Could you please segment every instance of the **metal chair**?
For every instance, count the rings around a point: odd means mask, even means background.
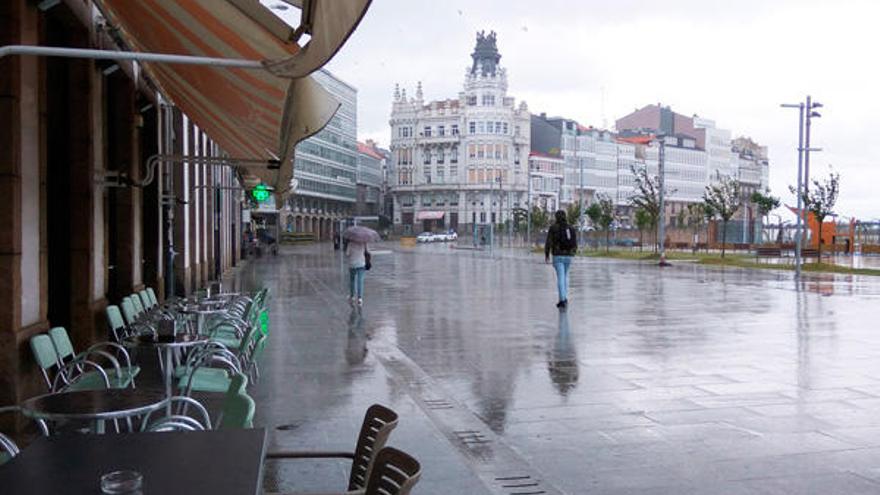
[[[346,458],[352,460],[348,486],[349,491],[364,490],[371,477],[376,459],[375,454],[384,447],[391,433],[398,424],[398,416],[395,411],[378,404],[369,407],[365,414],[354,452],[306,452],[284,451],[269,452],[265,459],[304,459],[323,458],[327,459]]]
[[[153,412],[148,413],[143,419],[141,423],[141,430],[153,432],[164,431],[193,431],[208,430],[212,429],[212,424],[210,416],[206,408],[199,402],[191,397],[181,396],[174,396],[169,399],[171,407],[171,414],[164,416],[152,421]],[[194,417],[188,413],[191,407],[198,413],[198,417]]]
[[[111,388],[110,380],[106,372],[100,365],[86,358],[72,360],[62,365],[60,360],[50,337],[44,333],[32,337],[29,342],[36,362],[38,366],[50,392],[57,392],[65,390],[88,390],[104,388]],[[55,377],[50,377],[50,372],[54,373]],[[87,372],[86,368],[93,368]]]
[[[54,327],[49,330],[48,334],[55,349],[60,366],[64,367],[68,362],[89,358],[102,358],[111,363],[113,369],[104,369],[111,382],[111,387],[118,388],[135,387],[135,378],[141,369],[137,366],[133,366],[128,352],[123,346],[112,342],[102,342],[92,345],[84,352],[76,354],[65,327]],[[124,359],[124,365],[119,364],[118,355]]]
[[[408,495],[420,478],[421,472],[420,463],[414,458],[402,451],[389,447],[385,447],[378,452],[364,495]]]
[[[1,433],[0,434],[0,466],[6,462],[17,455],[20,451],[18,447],[12,439]]]

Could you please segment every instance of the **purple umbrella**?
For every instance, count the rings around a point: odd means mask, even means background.
[[[353,226],[346,229],[343,233],[343,238],[353,242],[362,243],[377,242],[381,239],[379,235],[375,230],[362,226]]]

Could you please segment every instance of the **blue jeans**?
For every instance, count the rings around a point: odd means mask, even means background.
[[[559,297],[559,301],[567,301],[568,283],[568,274],[570,269],[570,265],[572,260],[572,256],[559,256],[553,255],[553,265],[557,275],[557,284]]]
[[[367,270],[362,266],[360,267],[352,267],[349,269],[350,281],[350,296],[353,297],[363,298],[364,287],[365,271]]]

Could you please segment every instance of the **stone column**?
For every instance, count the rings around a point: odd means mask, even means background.
[[[174,195],[175,204],[173,222],[175,259],[174,257],[175,295],[182,296],[189,294],[192,289],[190,270],[189,248],[190,240],[188,235],[189,215],[188,193],[190,164],[184,163],[173,165],[173,190],[168,192]],[[174,140],[172,144],[173,154],[178,155],[184,155],[190,152],[188,131],[189,125],[182,113],[176,107],[173,112],[173,128]]]

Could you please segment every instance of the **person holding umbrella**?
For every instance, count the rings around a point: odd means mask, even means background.
[[[349,299],[350,303],[362,306],[363,300],[365,273],[371,268],[371,257],[367,246],[369,242],[377,242],[381,237],[372,229],[361,226],[353,226],[344,231],[343,236],[348,242],[344,252],[349,268],[350,294]]]

